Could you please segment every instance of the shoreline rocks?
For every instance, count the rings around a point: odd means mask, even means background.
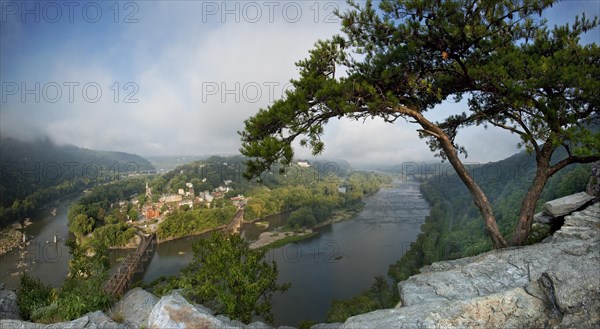
[[[7,227],[0,230],[0,255],[2,255],[21,245],[23,238],[23,233],[19,230],[11,227]]]

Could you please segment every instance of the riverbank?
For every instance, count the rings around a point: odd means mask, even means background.
[[[15,222],[9,226],[0,229],[0,256],[8,252],[17,247],[24,245],[23,238],[23,232],[20,230],[24,230],[27,227],[32,224],[30,218],[26,218],[22,225],[19,221]]]
[[[279,232],[264,232],[260,234],[259,239],[250,245],[250,249],[256,249],[269,247],[267,248],[271,249],[276,248],[290,243],[308,238],[317,234],[319,234],[310,230],[306,230],[302,232],[293,232],[289,231]]]
[[[2,255],[17,247],[21,245],[22,241],[22,234],[19,230],[10,226],[0,229],[0,255]]]
[[[362,211],[364,207],[364,202],[360,207],[351,209],[343,209],[335,211],[333,213],[328,220],[319,224],[311,229],[317,229],[329,225],[353,219],[356,215]]]
[[[227,228],[227,225],[222,225],[218,227],[206,229],[199,232],[196,232],[182,236],[178,237],[169,237],[162,239],[158,239],[157,237],[157,243],[162,243],[181,239],[202,235],[208,233],[215,232]]]
[[[350,209],[344,209],[335,211],[330,217],[329,219],[313,227],[300,232],[287,230],[281,231],[268,231],[260,234],[258,240],[250,244],[251,249],[265,248],[272,249],[278,248],[290,243],[296,242],[313,237],[320,233],[315,231],[323,227],[336,223],[342,222],[353,218],[364,208],[364,203],[361,207]]]

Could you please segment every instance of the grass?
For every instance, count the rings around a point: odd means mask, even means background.
[[[122,323],[124,322],[124,318],[123,314],[119,311],[112,314],[111,318],[117,323]]]

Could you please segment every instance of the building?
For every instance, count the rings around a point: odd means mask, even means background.
[[[186,205],[190,207],[191,209],[193,206],[193,200],[183,200],[185,201],[180,201],[178,204],[179,207],[185,206]]]
[[[160,198],[159,201],[162,202],[168,203],[173,202],[178,202],[182,200],[183,198],[183,196],[178,194],[174,194],[174,195],[165,196]]]
[[[148,220],[154,219],[159,217],[160,215],[160,210],[152,208],[147,208],[144,213],[145,218]]]
[[[231,202],[232,200],[233,205],[239,208],[245,206],[247,199],[242,195],[238,195],[238,196],[230,198]]]
[[[146,188],[145,197],[146,195],[147,199],[150,199],[151,201],[152,193],[151,188],[149,186],[147,180],[146,182]]]

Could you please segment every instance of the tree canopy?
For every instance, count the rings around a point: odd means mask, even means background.
[[[532,210],[547,179],[555,172],[570,163],[594,161],[599,158],[600,135],[592,133],[588,127],[598,120],[598,62],[600,55],[596,44],[583,46],[578,43],[581,34],[597,26],[597,19],[576,18],[575,24],[548,30],[545,20],[536,18],[554,2],[547,0],[504,0],[488,1],[466,0],[382,0],[377,9],[370,0],[362,6],[352,2],[350,11],[340,14],[343,35],[317,42],[308,59],[297,62],[301,77],[292,81],[293,90],[246,121],[242,133],[242,153],[251,159],[247,165],[247,176],[257,175],[278,163],[289,165],[293,158],[292,142],[299,137],[301,145],[310,147],[315,155],[323,151],[324,146],[321,137],[329,119],[347,117],[358,120],[370,117],[380,117],[392,124],[401,118],[419,123],[419,135],[425,139],[433,152],[449,161],[472,195],[495,247],[503,247],[509,244],[499,230],[488,198],[462,163],[459,153],[466,153],[466,149],[455,143],[459,128],[475,124],[493,125],[521,135],[525,145],[540,152],[541,172],[523,202],[520,223],[511,242],[518,245],[523,242],[531,226]],[[469,96],[468,113],[448,115],[444,121],[434,122],[428,118],[428,112],[447,99],[458,101]],[[557,147],[564,145],[570,150],[562,165],[549,169],[543,166]],[[335,73],[344,68],[344,74]]]
[[[179,279],[179,284],[186,294],[221,314],[225,314],[248,324],[254,316],[262,316],[267,322],[272,322],[271,305],[271,299],[274,292],[287,290],[288,284],[277,284],[278,269],[275,263],[264,260],[266,250],[251,250],[239,235],[228,235],[221,233],[215,233],[208,239],[200,241],[193,245],[194,259],[182,273]]]

